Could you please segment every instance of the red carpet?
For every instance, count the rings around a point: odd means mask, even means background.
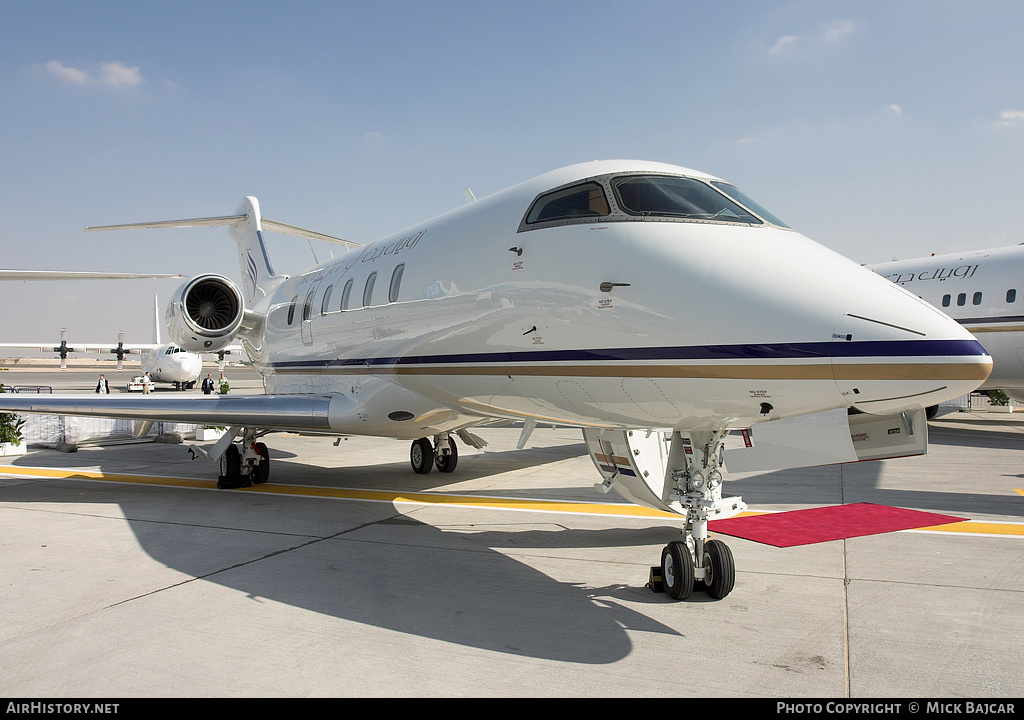
[[[732,518],[708,522],[710,531],[779,547],[788,547],[958,522],[967,519],[963,518],[863,503]]]

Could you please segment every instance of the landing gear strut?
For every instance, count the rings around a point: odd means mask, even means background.
[[[419,438],[413,442],[410,451],[410,462],[413,470],[419,474],[428,474],[435,465],[441,473],[450,473],[454,471],[458,462],[458,451],[454,440],[447,432],[436,436],[433,445],[429,438]]]
[[[665,591],[674,599],[683,600],[690,596],[696,582],[711,598],[722,599],[731,592],[735,583],[735,566],[731,550],[721,541],[707,538],[707,521],[723,511],[721,491],[724,468],[724,443],[725,431],[686,434],[673,433],[669,456],[669,476],[673,485],[669,493],[671,504],[683,510],[686,516],[683,541],[672,541],[662,552],[662,580]]]
[[[694,589],[705,590],[711,598],[722,599],[732,591],[735,581],[735,565],[731,551],[723,542],[706,537],[708,520],[732,517],[747,508],[740,497],[723,498],[721,490],[724,477],[724,441],[727,430],[675,432],[594,430],[584,429],[584,438],[590,455],[603,479],[596,487],[603,492],[613,489],[634,503],[683,516],[686,520],[681,539],[670,542],[662,552],[660,565],[652,568],[649,586],[658,591],[663,590],[675,600],[687,599]]]

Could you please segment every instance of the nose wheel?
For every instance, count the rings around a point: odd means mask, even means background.
[[[718,540],[709,540],[704,543],[702,567],[695,566],[693,554],[685,541],[672,541],[663,549],[660,568],[652,568],[652,574],[660,570],[660,583],[656,585],[652,583],[651,587],[664,592],[676,600],[686,600],[694,590],[704,590],[710,598],[719,599],[726,597],[733,589],[735,582],[735,566],[732,553],[728,546]]]
[[[735,566],[733,556],[729,547],[721,541],[712,539],[707,541],[704,548],[704,575],[703,582],[708,595],[713,598],[720,599],[728,595],[733,589],[735,582]]]
[[[661,564],[663,590],[675,600],[683,600],[689,597],[693,589],[694,583],[694,565],[691,553],[685,542],[681,541],[673,541],[663,549]]]

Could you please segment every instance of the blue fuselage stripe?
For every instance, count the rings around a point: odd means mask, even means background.
[[[487,364],[497,364],[631,361],[638,362],[695,360],[703,361],[740,360],[765,360],[850,358],[983,357],[989,355],[976,340],[907,340],[903,341],[849,341],[767,344],[745,344],[678,347],[624,348],[581,350],[523,351],[490,353],[358,358],[341,358],[326,360],[283,361],[271,364],[278,369],[349,367]]]

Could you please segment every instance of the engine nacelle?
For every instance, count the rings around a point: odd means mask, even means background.
[[[177,290],[166,311],[166,324],[171,340],[184,350],[191,352],[217,352],[231,343],[240,329],[244,314],[244,302],[239,288],[227,278],[213,273],[194,278]]]

